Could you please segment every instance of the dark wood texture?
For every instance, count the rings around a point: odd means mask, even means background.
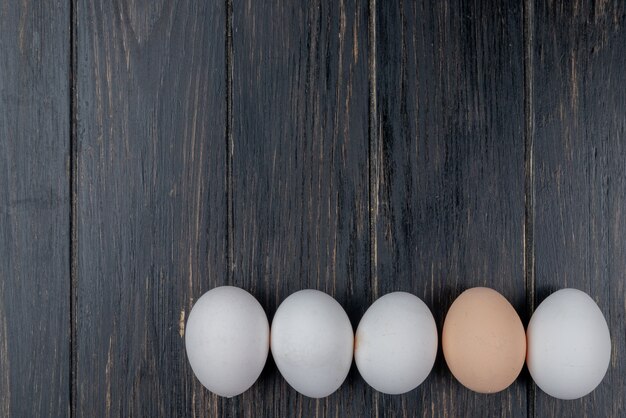
[[[535,185],[534,210],[535,304],[539,303],[552,292],[564,287],[578,288],[588,293],[598,304],[608,321],[613,347],[610,368],[603,382],[592,394],[576,401],[559,401],[536,389],[535,416],[616,417],[626,415],[626,334],[625,318],[626,296],[624,287],[626,271],[626,6],[624,2],[551,2],[535,1],[533,10],[532,45],[534,147],[532,176]]]
[[[626,385],[626,292],[626,10],[623,1],[369,0],[308,1],[72,0],[42,2],[0,0],[0,416],[191,417],[467,417],[624,416]],[[472,393],[453,379],[440,353],[432,375],[418,389],[401,396],[385,396],[371,389],[353,368],[342,388],[324,400],[301,397],[282,379],[271,358],[256,385],[239,397],[224,400],[206,391],[193,376],[184,352],[184,324],[194,301],[209,289],[226,283],[240,286],[254,294],[272,317],[279,303],[299,288],[316,288],[330,293],[345,307],[354,326],[375,298],[398,289],[419,295],[433,310],[440,332],[449,305],[465,288],[489,285],[508,297],[526,324],[534,308],[553,291],[563,287],[581,288],[595,299],[608,320],[613,340],[612,364],[604,381],[592,395],[569,403],[548,397],[533,384],[526,371],[508,390],[491,396]]]
[[[70,408],[70,174],[69,165],[70,143],[70,5],[64,1],[33,2],[34,1],[0,1],[0,417],[40,417],[68,416]]]
[[[193,377],[184,352],[184,320],[195,299],[209,289],[226,282],[225,97],[225,10],[223,2],[169,1],[80,1],[76,1],[76,15],[77,221],[77,268],[75,416],[145,417],[219,416],[219,399],[205,391]]]
[[[355,327],[372,298],[369,276],[368,171],[368,34],[367,3],[358,1],[304,2],[246,0],[233,4],[233,168],[234,246],[233,283],[249,290],[260,299],[271,317],[279,303],[292,292],[305,288],[316,288],[332,295],[345,307]],[[347,383],[327,399],[315,400],[301,396],[281,378],[276,368],[272,366],[252,390],[232,402],[233,413],[248,416],[360,416],[371,409],[371,390],[353,369]]]
[[[523,266],[524,188],[523,16],[521,4],[507,4],[497,1],[409,1],[387,2],[378,1],[377,6],[377,52],[376,73],[378,138],[374,156],[378,161],[377,185],[376,254],[377,264],[375,272],[376,293],[380,295],[397,290],[409,291],[423,299],[433,311],[440,333],[448,307],[463,290],[476,286],[492,287],[509,299],[515,308],[524,311],[525,289]],[[402,396],[379,396],[378,416],[425,416],[527,416],[525,382],[522,378],[503,392],[488,396],[469,391],[453,379],[441,355],[430,378],[417,389]]]

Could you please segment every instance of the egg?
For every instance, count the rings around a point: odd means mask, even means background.
[[[231,397],[241,394],[253,385],[258,378],[267,360],[269,348],[269,325],[267,317],[259,302],[249,293],[240,288],[228,286],[214,288],[207,292],[196,301],[189,315],[185,329],[185,347],[192,370],[202,385],[215,394],[226,397]]]
[[[354,336],[351,324],[345,311],[337,301],[327,294],[320,291],[308,289],[293,293],[280,304],[273,319],[271,329],[271,352],[279,371],[288,383],[297,391],[306,396],[313,398],[323,398],[335,392],[345,380],[351,366],[353,354]]]
[[[375,389],[386,394],[400,394],[405,393],[419,386],[428,376],[435,362],[438,344],[438,335],[435,321],[431,312],[425,303],[416,296],[403,292],[394,292],[385,295],[375,301],[363,315],[356,332],[354,357],[358,370],[366,382]]]
[[[523,367],[526,351],[526,338],[523,325],[516,311],[502,295],[493,289],[481,287],[465,290],[452,304],[445,318],[442,336],[442,344],[445,360],[451,372],[459,382],[471,390],[482,393],[494,393],[505,389],[515,380]]]
[[[611,353],[611,343],[608,325],[600,309],[591,297],[579,290],[568,288],[553,293],[540,304],[532,316],[527,329],[528,350],[527,355],[527,365],[532,378],[542,391],[556,398],[569,400],[583,397],[595,389],[603,379],[609,366]]]

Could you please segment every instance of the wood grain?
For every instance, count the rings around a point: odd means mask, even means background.
[[[0,417],[68,416],[70,406],[70,308],[70,181],[69,177],[70,129],[70,90],[69,85],[70,55],[70,10],[68,2],[0,1]]]
[[[611,364],[603,382],[593,393],[576,401],[559,401],[536,389],[535,416],[616,417],[625,415],[626,373],[626,330],[625,323],[626,295],[624,287],[626,268],[626,143],[626,7],[621,1],[596,2],[586,1],[564,2],[549,2],[535,1],[533,32],[533,84],[534,166],[535,199],[534,228],[536,284],[535,305],[539,303],[554,291],[564,287],[573,287],[587,292],[598,304],[608,321],[613,346]]]
[[[448,307],[463,290],[477,286],[491,287],[503,294],[519,312],[524,312],[525,288],[523,265],[524,183],[523,19],[521,4],[477,1],[401,1],[392,3],[379,1],[377,5],[377,45],[376,78],[378,139],[373,151],[378,162],[376,213],[376,295],[400,290],[415,293],[433,310],[440,333]],[[492,395],[476,394],[465,388],[453,378],[440,355],[431,376],[417,389],[401,396],[377,395],[378,416],[527,416],[525,378],[519,379],[505,391]]]
[[[619,0],[537,1],[422,0],[254,1],[128,0],[0,1],[0,416],[383,417],[559,416],[616,417],[625,415],[626,371],[626,275],[626,6]],[[510,300],[526,324],[533,309],[554,290],[570,286],[589,292],[606,316],[613,339],[612,361],[605,380],[591,395],[575,401],[560,401],[546,395],[524,374],[508,389],[496,395],[478,395],[462,387],[451,375],[441,354],[430,377],[418,388],[402,396],[386,396],[373,391],[353,368],[343,386],[327,399],[313,400],[298,394],[283,380],[270,357],[260,380],[242,396],[223,400],[204,389],[193,375],[184,352],[184,324],[194,301],[210,288],[225,284],[240,286],[256,295],[271,319],[280,302],[299,289],[314,288],[329,292],[345,307],[354,327],[374,299],[396,289],[416,293],[432,309],[440,331],[449,305],[466,287],[492,286]]]
[[[191,372],[184,351],[184,321],[196,297],[226,281],[225,95],[224,2],[164,1],[121,1],[103,2],[80,0],[75,3],[76,25],[77,215],[76,398],[76,416],[220,416],[219,399],[202,388]]]
[[[234,284],[252,290],[272,317],[279,303],[291,293],[304,288],[319,289],[332,295],[342,304],[355,326],[372,299],[369,276],[368,177],[368,19],[366,2],[352,1],[322,2],[295,2],[273,1],[265,3],[250,0],[233,3],[233,130]],[[349,416],[360,417],[371,412],[371,390],[353,369],[344,385],[330,397],[318,400],[304,397],[288,386],[271,361],[266,372],[252,390],[229,402],[233,416]]]

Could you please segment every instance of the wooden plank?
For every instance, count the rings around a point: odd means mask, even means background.
[[[534,143],[535,223],[534,228],[536,283],[535,306],[554,291],[564,287],[574,287],[589,293],[598,304],[607,319],[612,338],[612,359],[606,378],[593,393],[577,401],[561,401],[550,397],[536,388],[535,416],[615,417],[624,415],[626,386],[626,330],[624,326],[626,254],[626,180],[624,173],[626,166],[626,72],[626,9],[623,1],[592,2],[588,1],[564,2],[534,1],[533,6],[533,93]]]
[[[355,1],[319,2],[247,1],[233,2],[233,132],[234,282],[256,295],[271,317],[280,302],[293,292],[303,288],[321,289],[334,296],[345,307],[354,327],[371,301],[369,274],[368,179],[368,106],[367,3]],[[371,409],[371,390],[353,369],[344,385],[327,399],[315,400],[301,396],[287,384],[271,361],[259,382],[240,398],[228,401],[233,416],[365,416]]]
[[[1,1],[0,6],[0,416],[69,416],[70,401],[70,180],[69,165],[70,143],[70,4],[66,1],[35,2],[25,1]]]
[[[77,242],[78,246],[76,328],[76,416],[220,416],[220,400],[207,392],[193,376],[184,351],[184,322],[194,300],[208,289],[226,282],[225,244],[226,240],[225,139],[225,2],[165,1],[134,1],[104,2],[81,0],[76,2],[77,175]]]
[[[378,188],[376,207],[376,294],[380,295],[397,290],[409,291],[421,297],[432,310],[440,331],[449,306],[464,289],[477,286],[492,287],[504,295],[520,313],[525,313],[525,287],[523,265],[524,197],[524,104],[523,17],[521,4],[477,1],[466,2],[453,0],[438,2],[404,0],[396,2],[377,1],[377,49],[376,72],[378,137],[374,148],[379,169],[373,187]],[[377,396],[378,416],[509,416],[522,417],[527,415],[525,379],[519,379],[506,390],[494,395],[476,394],[465,388],[452,377],[441,354],[430,377],[418,389],[401,396]]]

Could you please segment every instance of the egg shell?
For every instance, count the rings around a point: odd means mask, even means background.
[[[516,311],[506,299],[495,290],[483,287],[465,290],[452,304],[446,316],[442,334],[442,344],[445,360],[453,375],[467,388],[480,393],[494,393],[505,389],[515,380],[523,367],[526,351],[526,338],[523,325]]]
[[[271,349],[272,355],[281,374],[292,387],[303,395],[313,398],[323,398],[335,392],[341,385],[347,376],[352,362],[354,338],[352,327],[347,315],[339,303],[329,295],[320,291],[307,289],[292,294],[280,304],[273,319],[271,329]]]
[[[548,297],[539,305],[532,316],[527,329],[528,350],[527,355],[527,365],[532,378],[541,390],[556,398],[569,400],[583,397],[595,389],[602,381],[609,366],[611,353],[611,341],[608,325],[599,307],[590,296],[580,290],[567,288],[559,290]]]
[[[194,373],[203,386],[215,394],[226,397],[231,397],[241,394],[253,385],[258,378],[266,362],[269,349],[269,334],[270,330],[267,316],[259,303],[251,294],[240,288],[228,286],[213,288],[198,299],[191,310],[185,329],[185,344],[188,358]]]
[[[435,321],[431,312],[425,303],[416,296],[405,292],[394,292],[382,296],[371,305],[362,318],[357,329],[355,341],[355,361],[361,375],[368,384],[378,391],[388,394],[400,394],[405,393],[419,386],[428,376],[435,362],[438,344],[438,335]]]

